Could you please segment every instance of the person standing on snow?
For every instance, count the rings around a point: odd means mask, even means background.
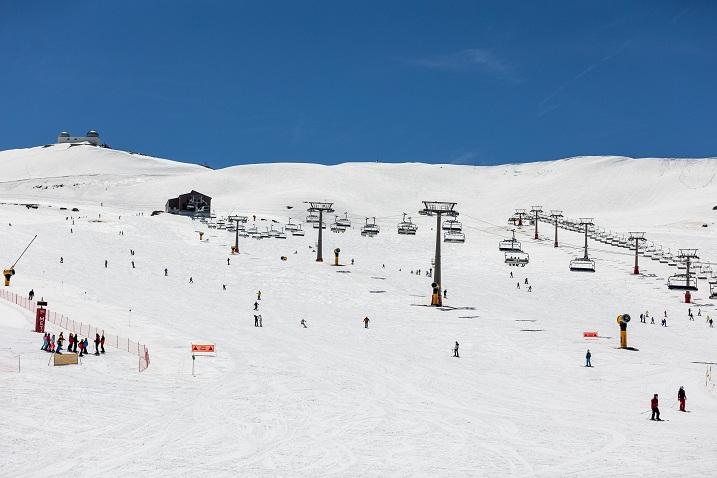
[[[261,293],[260,289],[257,293],[257,301],[260,300],[261,300]]]
[[[368,317],[365,317],[363,320],[365,328],[365,329],[369,328],[369,321],[370,321]]]
[[[227,258],[227,264],[229,267],[230,263],[230,258]]]
[[[680,386],[677,397],[680,404],[679,410],[683,412],[685,412],[686,393],[683,386]]]
[[[102,355],[103,354],[105,353],[104,345],[105,341],[105,339],[104,332],[101,336],[100,341],[100,346]]]
[[[258,319],[258,315],[255,314],[254,317],[254,326],[257,327],[259,326]]]
[[[254,309],[252,310],[256,310],[254,311],[258,310],[258,307],[259,305],[257,301],[255,301],[254,305]]]
[[[165,277],[168,276],[168,270],[166,267],[164,270],[164,275]]]
[[[189,284],[193,284],[193,279],[190,275],[189,282]]]
[[[258,315],[259,327],[263,327],[262,316],[260,313],[259,315]]]
[[[64,341],[63,332],[60,332],[59,336],[57,339],[57,346],[56,353],[61,354],[62,346]]]
[[[32,301],[34,297],[35,294],[33,289],[31,289],[29,293],[29,300]]]
[[[453,357],[459,358],[459,344],[456,340],[454,348],[454,353]]]
[[[132,268],[134,269],[135,267],[135,262],[133,261],[131,261]]]
[[[108,261],[106,258],[104,262],[104,267],[107,268],[108,266]]]
[[[586,358],[586,362],[585,366],[588,367],[592,367],[591,362],[591,353],[589,349],[588,348],[585,358]]]
[[[443,298],[447,298],[447,289],[444,289],[443,294]]]
[[[302,318],[300,324],[304,327],[302,328],[307,328],[307,326],[305,321],[306,320]]]
[[[660,414],[658,406],[659,405],[658,398],[658,394],[654,394],[653,398],[651,400],[651,409],[652,413],[651,420],[662,421],[660,418]]]
[[[96,336],[94,342],[95,346],[95,350],[94,354],[95,356],[99,356],[100,355],[99,351],[100,337],[98,333],[96,333]]]

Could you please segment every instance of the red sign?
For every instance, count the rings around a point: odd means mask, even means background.
[[[46,312],[47,310],[43,308],[37,308],[36,311],[36,317],[35,332],[41,333],[45,333],[45,326]]]
[[[194,344],[194,343],[191,345],[192,349],[192,353],[215,353],[215,344]]]

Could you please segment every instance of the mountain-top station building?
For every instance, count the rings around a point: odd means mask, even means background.
[[[182,194],[177,197],[167,200],[165,207],[165,212],[171,214],[190,216],[210,217],[211,197],[205,195],[193,190],[190,193]]]
[[[61,132],[58,136],[58,140],[57,142],[61,144],[66,143],[75,144],[87,142],[91,144],[96,146],[100,146],[101,142],[98,132],[94,130],[89,130],[85,136],[77,136],[79,137],[72,136],[67,132]]]

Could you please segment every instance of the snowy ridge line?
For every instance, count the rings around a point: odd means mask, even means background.
[[[105,344],[138,356],[139,360],[138,369],[140,373],[149,367],[150,361],[148,349],[146,345],[135,342],[127,338],[111,334],[105,334],[104,329],[100,329],[89,324],[79,323],[63,315],[47,309],[46,316],[46,321],[65,329],[73,333],[83,335],[91,339],[94,334],[105,335]],[[36,311],[36,302],[25,298],[15,293],[2,289],[0,292],[0,298],[19,306],[33,313]]]

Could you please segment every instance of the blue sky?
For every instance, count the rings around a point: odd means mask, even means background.
[[[61,129],[77,134],[95,128],[112,147],[190,162],[206,162],[213,166],[274,161],[334,163],[361,161],[490,164],[554,159],[577,155],[610,154],[631,156],[700,157],[717,155],[717,2],[703,1],[398,2],[382,1],[271,2],[209,1],[0,1],[0,150],[51,143]]]

